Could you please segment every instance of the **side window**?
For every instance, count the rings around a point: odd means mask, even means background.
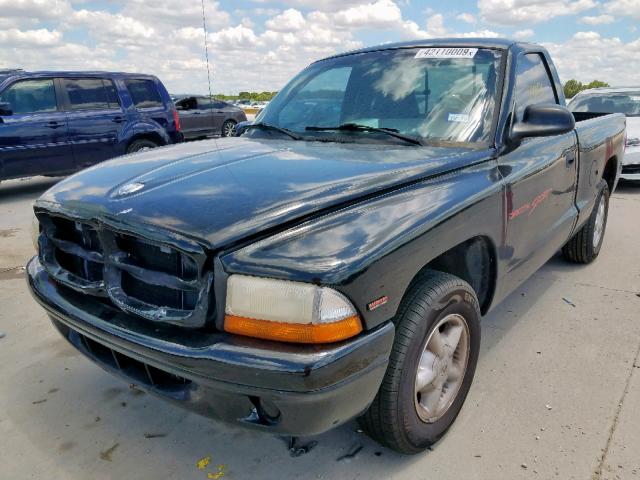
[[[221,110],[227,108],[228,105],[225,102],[217,101],[213,103],[213,108],[216,109]]]
[[[56,97],[53,79],[40,79],[36,80],[27,80],[16,82],[10,86],[0,94],[0,102],[5,102],[11,104],[11,109],[15,115],[23,114],[49,112],[55,112],[57,109]]]
[[[516,70],[516,79],[514,95],[515,99],[516,115],[516,119],[521,120],[526,107],[530,105],[541,104],[546,103],[557,104],[557,100],[551,79],[546,66],[540,54],[527,54],[520,57]]]
[[[70,104],[72,110],[104,110],[112,108],[117,108],[119,105],[114,85],[110,80],[104,80],[97,78],[87,78],[83,79],[63,79],[63,83],[67,92]]]
[[[209,110],[212,108],[212,104],[211,100],[205,97],[200,97],[197,99],[198,109],[201,110]]]
[[[120,101],[119,97],[118,92],[112,80],[104,79],[103,81],[107,94],[107,99],[109,103],[109,107],[113,109],[116,108],[120,108]]]
[[[151,80],[135,79],[125,80],[125,84],[131,95],[133,103],[136,108],[145,108],[162,107],[163,105],[161,97],[156,87],[155,83]]]

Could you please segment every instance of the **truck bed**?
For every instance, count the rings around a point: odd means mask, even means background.
[[[576,122],[580,122],[609,115],[616,115],[611,113],[597,112],[572,112]]]

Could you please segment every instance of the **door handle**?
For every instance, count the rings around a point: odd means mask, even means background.
[[[119,116],[115,117],[112,120],[113,123],[121,123],[125,121],[126,120],[122,117]]]
[[[56,121],[50,121],[49,123],[48,121],[47,127],[50,128],[54,129],[58,128],[62,126],[62,124]]]

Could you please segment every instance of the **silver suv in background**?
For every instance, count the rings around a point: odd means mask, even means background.
[[[236,125],[247,120],[246,115],[242,109],[225,102],[205,96],[197,96],[180,96],[174,97],[175,104],[179,114],[183,133],[185,139],[193,139],[202,138],[214,135],[219,135],[225,137],[234,135]]]
[[[640,181],[640,86],[636,87],[620,87],[614,88],[610,87],[585,90],[577,94],[568,105],[569,109],[574,112],[613,113],[623,113],[627,118],[627,131],[626,152],[622,164],[621,179]]]

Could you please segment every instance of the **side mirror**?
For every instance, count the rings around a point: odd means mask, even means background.
[[[247,127],[253,123],[252,121],[245,121],[237,123],[237,124],[235,128],[235,135],[233,136],[240,136],[246,131]]]
[[[0,102],[0,116],[9,116],[13,115],[12,107],[10,103],[6,102]]]
[[[532,137],[538,137],[558,135],[570,132],[575,128],[575,119],[572,113],[565,107],[554,104],[539,104],[526,107],[522,120],[514,124],[511,131],[510,138],[513,141],[519,141],[525,138]]]

